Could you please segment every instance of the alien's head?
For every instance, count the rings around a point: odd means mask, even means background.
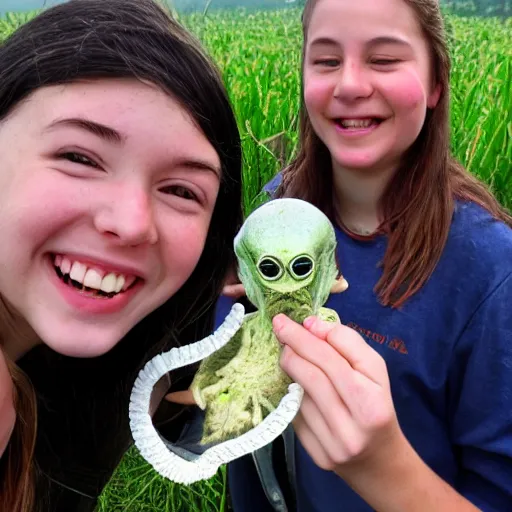
[[[301,288],[307,287],[312,297],[314,310],[323,305],[327,299],[332,285],[338,273],[335,255],[336,240],[333,226],[327,217],[316,207],[302,200],[290,198],[284,198],[271,201],[258,208],[248,217],[233,242],[239,265],[239,277],[244,285],[249,300],[259,309],[264,308],[264,290],[270,290],[280,293],[292,293]]]

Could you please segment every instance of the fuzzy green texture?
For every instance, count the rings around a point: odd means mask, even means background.
[[[265,313],[270,319],[279,314],[284,314],[288,316],[297,323],[301,323],[309,316],[314,314],[313,307],[313,303],[311,295],[307,289],[302,288],[294,292],[288,293],[280,293],[271,291],[265,295],[266,302]]]
[[[272,330],[272,318],[282,312],[300,324],[308,316],[318,314],[338,274],[335,256],[336,239],[333,226],[325,215],[311,204],[295,199],[279,199],[266,204],[249,216],[235,239],[235,251],[239,264],[239,275],[249,298],[258,308],[258,312],[246,315],[241,328],[229,342],[202,362],[190,387],[197,403],[205,411],[202,444],[222,442],[245,433],[257,425],[278,406],[292,381],[280,368],[281,346]],[[270,276],[265,269],[265,262],[273,267]],[[336,319],[338,315],[333,311],[325,317]]]
[[[240,435],[252,428],[277,407],[282,397],[286,394],[288,386],[292,381],[279,367],[279,360],[281,352],[280,346],[270,327],[261,330],[261,315],[251,314],[246,316],[243,327],[227,345],[210,357],[198,373],[192,388],[207,405],[202,443],[220,442]]]

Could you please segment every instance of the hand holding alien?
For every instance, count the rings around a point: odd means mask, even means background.
[[[295,431],[304,447],[319,467],[334,471],[344,478],[354,476],[354,470],[365,471],[386,466],[386,461],[407,443],[400,429],[392,400],[388,375],[384,360],[356,331],[339,323],[329,323],[315,317],[305,319],[302,326],[283,315],[277,315],[272,322],[277,339],[285,345],[280,364],[284,371],[304,388],[304,396],[300,411],[293,422]]]

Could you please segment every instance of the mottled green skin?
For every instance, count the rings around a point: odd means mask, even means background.
[[[339,320],[335,311],[321,307],[326,300],[338,272],[334,254],[336,244],[334,231],[330,222],[320,211],[307,203],[292,199],[282,199],[268,203],[253,213],[246,221],[235,240],[235,250],[239,263],[239,275],[245,287],[248,298],[259,308],[257,312],[246,315],[241,328],[227,344],[202,362],[191,386],[197,404],[205,410],[202,444],[220,442],[243,434],[261,422],[279,403],[288,390],[291,380],[280,368],[281,346],[272,331],[272,317],[282,312],[300,324],[308,316],[315,314],[329,321]],[[262,257],[271,257],[283,267],[283,273],[279,278],[271,281],[261,274],[257,266]],[[305,278],[296,278],[289,265],[298,256],[307,255],[314,263],[313,273]]]

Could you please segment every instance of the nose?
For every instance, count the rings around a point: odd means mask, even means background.
[[[103,202],[94,216],[94,226],[101,233],[117,239],[119,244],[133,246],[156,243],[158,239],[158,233],[155,223],[150,194],[142,186],[117,184],[114,194]]]
[[[362,66],[353,61],[346,61],[340,72],[334,91],[334,96],[340,100],[353,101],[362,98],[367,98],[373,93],[373,87],[369,77]]]

